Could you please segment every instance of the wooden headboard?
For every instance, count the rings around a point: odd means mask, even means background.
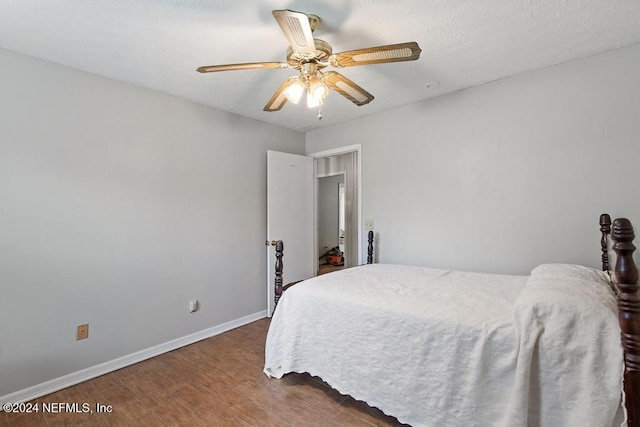
[[[610,271],[608,252],[608,237],[610,233],[612,243],[612,249],[615,253],[616,259],[614,270],[614,283],[617,294],[617,300],[619,323],[621,331],[621,341],[624,354],[624,380],[625,402],[629,427],[640,427],[640,298],[638,294],[638,271],[633,258],[633,254],[636,248],[633,243],[635,236],[631,222],[625,218],[618,218],[612,224],[609,214],[603,214],[600,218],[601,233],[602,265],[603,270]]]

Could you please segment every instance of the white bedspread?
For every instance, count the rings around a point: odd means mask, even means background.
[[[566,284],[552,285],[559,280],[543,272],[537,277],[457,272],[405,266],[375,264],[350,269],[314,278],[298,284],[285,292],[273,317],[267,339],[264,373],[277,379],[290,372],[306,372],[320,377],[340,392],[366,402],[411,425],[438,426],[472,425],[479,426],[609,426],[619,405],[622,359],[613,294],[605,285]]]

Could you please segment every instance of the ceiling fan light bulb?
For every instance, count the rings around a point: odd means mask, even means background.
[[[313,94],[310,90],[307,94],[307,107],[310,108],[315,108],[320,106],[321,98],[317,98],[313,96]]]
[[[327,96],[328,92],[328,88],[321,78],[315,75],[310,77],[308,82],[309,88],[309,94],[314,98],[319,101],[323,99]]]
[[[294,104],[298,104],[300,100],[305,89],[304,83],[297,79],[289,85],[285,90],[284,94],[288,101],[292,102]]]
[[[312,96],[318,100],[323,99],[327,96],[328,92],[328,88],[321,82],[319,85],[315,86],[312,90]]]

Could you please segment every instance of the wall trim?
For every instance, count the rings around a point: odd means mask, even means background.
[[[60,390],[137,363],[179,348],[217,335],[267,317],[267,311],[264,310],[209,328],[133,353],[48,381],[4,396],[0,396],[0,404],[25,402]]]

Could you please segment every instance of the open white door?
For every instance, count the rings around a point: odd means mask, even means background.
[[[267,151],[267,242],[282,240],[284,244],[283,257],[283,284],[312,277],[315,269],[313,236],[314,230],[314,205],[313,201],[314,159],[310,157],[273,151]],[[267,250],[267,286],[268,316],[272,315],[274,308],[275,248],[269,243]]]

